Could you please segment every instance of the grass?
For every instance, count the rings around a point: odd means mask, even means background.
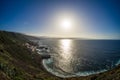
[[[119,66],[112,70],[102,73],[85,77],[81,77],[65,78],[60,78],[53,75],[47,72],[43,67],[41,63],[41,56],[35,52],[32,52],[26,48],[26,47],[22,45],[27,42],[31,44],[32,45],[37,45],[32,42],[28,40],[31,39],[35,39],[35,37],[28,36],[18,33],[8,32],[4,31],[0,31],[0,80],[120,80],[120,66]]]

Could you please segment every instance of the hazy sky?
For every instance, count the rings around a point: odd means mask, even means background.
[[[0,30],[3,30],[12,31],[35,35],[40,36],[63,37],[73,37],[92,38],[103,38],[120,39],[120,1],[118,0],[0,0]],[[71,21],[71,27],[67,29],[63,28],[60,26],[62,21],[65,19],[63,18],[65,18]]]

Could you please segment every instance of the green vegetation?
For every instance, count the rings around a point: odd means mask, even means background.
[[[24,46],[23,45],[23,44],[28,43],[32,44],[31,45],[35,44],[33,43],[32,42],[28,40],[28,37],[30,38],[30,36],[22,35],[24,34],[10,32],[2,31],[0,31],[0,80],[39,80],[37,79],[42,80],[42,79],[44,75],[49,76],[47,72],[46,75],[44,70],[43,72],[43,68],[41,64],[41,59],[40,55],[39,55],[35,52],[30,51],[29,49]],[[38,75],[41,74],[43,75]]]
[[[93,75],[85,77],[66,78],[65,79],[57,77],[47,72],[43,67],[41,63],[41,56],[35,52],[30,51],[29,49],[24,46],[23,45],[23,44],[28,43],[32,45],[37,45],[27,39],[34,39],[35,37],[28,36],[18,33],[8,32],[4,31],[0,31],[0,80],[120,80],[120,66],[110,71],[109,71],[95,75]]]

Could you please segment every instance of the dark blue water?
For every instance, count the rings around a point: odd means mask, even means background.
[[[52,57],[51,59],[47,59],[43,61],[45,68],[50,72],[55,75],[62,77],[79,76],[86,76],[91,74],[95,74],[97,73],[106,71],[111,69],[117,66],[120,62],[120,40],[83,40],[65,39],[47,39],[43,40],[40,40],[40,44],[43,44],[48,46],[49,48],[50,46],[50,53],[47,53],[52,55]]]

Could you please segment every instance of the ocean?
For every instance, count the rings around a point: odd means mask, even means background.
[[[120,65],[120,40],[88,40],[70,39],[43,39],[39,40],[39,45],[45,45],[50,48],[50,52],[46,54],[50,54],[51,56],[51,58],[49,59],[45,59],[43,60],[43,64],[46,69],[46,70],[55,75],[61,77],[66,77],[81,76],[85,76],[93,74],[95,74],[109,70],[115,68],[119,63]]]

